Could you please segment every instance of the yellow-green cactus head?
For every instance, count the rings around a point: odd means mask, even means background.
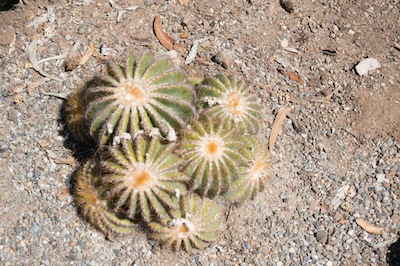
[[[209,116],[202,115],[199,119],[192,122],[190,126],[182,134],[182,139],[179,147],[177,153],[181,155],[185,164],[183,169],[192,179],[191,187],[203,196],[205,195],[212,198],[218,195],[223,195],[229,188],[232,182],[238,178],[239,174],[239,168],[250,156],[242,141],[242,137],[234,130],[224,128],[220,120],[211,119]]]
[[[108,196],[110,201],[114,202],[115,211],[125,213],[128,217],[134,219],[138,216],[148,223],[154,217],[163,218],[168,217],[168,210],[178,207],[178,200],[181,195],[186,193],[186,186],[189,181],[189,177],[179,171],[181,159],[172,153],[174,146],[172,143],[165,145],[161,144],[158,138],[152,138],[150,141],[142,136],[133,140],[122,140],[121,145],[109,146],[109,157],[102,161],[102,169],[103,173],[102,182],[108,189]]]
[[[215,240],[217,231],[221,223],[221,210],[219,206],[215,204],[210,200],[205,198],[203,199],[196,195],[192,194],[187,194],[181,198],[180,207],[172,212],[170,219],[159,222],[151,222],[150,227],[153,232],[153,237],[164,244],[173,248],[173,250],[184,249],[189,252],[192,248],[203,249],[211,242]]]
[[[124,68],[115,63],[111,63],[109,75],[101,76],[97,78],[104,80],[106,85],[88,88],[86,93],[87,105],[85,114],[89,125],[89,131],[101,145],[109,143],[115,137],[127,133],[134,137],[143,132],[149,135],[159,135],[169,141],[176,141],[176,130],[184,126],[196,111],[193,104],[195,95],[192,87],[189,83],[183,71],[173,66],[172,62],[167,58],[154,59],[151,54],[147,51],[137,63],[133,57],[129,56]]]
[[[258,124],[260,123],[261,117],[260,113],[261,107],[256,96],[251,94],[249,90],[244,85],[242,81],[238,81],[232,76],[227,77],[223,75],[218,75],[214,78],[208,78],[203,81],[201,85],[197,87],[200,106],[208,114],[213,117],[216,117],[225,123],[225,127],[230,128],[239,128],[244,133],[256,133],[258,130]]]

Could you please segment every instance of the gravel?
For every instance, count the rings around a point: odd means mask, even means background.
[[[352,4],[321,1],[295,2],[293,14],[285,12],[278,3],[259,1],[188,1],[188,7],[184,7],[177,1],[121,1],[116,1],[120,7],[139,6],[138,10],[127,13],[119,24],[115,20],[118,11],[107,3],[92,1],[56,3],[52,1],[17,5],[14,10],[0,12],[0,22],[10,21],[7,31],[15,33],[15,38],[0,43],[0,139],[0,169],[2,173],[0,188],[0,260],[2,265],[275,265],[371,265],[396,264],[399,241],[400,209],[400,144],[395,121],[381,116],[386,123],[365,129],[372,117],[360,119],[364,106],[359,104],[365,95],[383,96],[399,83],[398,66],[400,54],[397,50],[387,50],[395,39],[398,13],[390,0],[379,6],[373,1]],[[104,68],[104,61],[112,57],[123,57],[128,50],[137,56],[146,49],[165,52],[152,33],[152,23],[156,13],[161,13],[163,28],[177,40],[185,30],[190,34],[184,41],[187,52],[194,40],[211,37],[199,45],[197,59],[184,69],[192,76],[213,75],[220,72],[237,75],[250,84],[263,103],[265,134],[268,138],[277,111],[284,106],[294,106],[290,118],[285,120],[282,133],[272,153],[273,171],[268,189],[253,200],[224,213],[226,221],[217,241],[202,251],[174,253],[148,238],[148,232],[139,229],[134,237],[120,238],[110,241],[79,217],[70,194],[70,178],[79,161],[61,165],[56,159],[75,156],[61,117],[62,97],[90,76]],[[62,81],[46,80],[32,68],[27,55],[28,46],[37,33],[41,40],[37,54],[37,60],[63,54],[80,41],[79,52],[85,54],[89,43],[95,43],[96,53],[86,64],[68,72],[64,71],[63,58],[40,63],[44,71],[60,77]],[[354,71],[353,66],[368,55],[377,59],[382,66],[360,78]],[[54,6],[56,24],[25,29],[25,25],[46,12],[48,3]],[[360,218],[387,229],[380,235],[369,234],[354,221]],[[212,61],[212,57],[221,52],[228,53],[231,67],[227,70]],[[348,184],[350,188],[336,210],[331,205],[338,191]],[[285,71],[296,71],[302,76],[303,83],[295,82],[285,75]],[[299,53],[287,51],[279,45],[283,39],[288,39],[288,48],[295,48]],[[40,27],[55,33],[50,39]],[[330,55],[319,53],[323,49],[337,52]],[[399,94],[392,94],[393,101],[400,101]],[[371,37],[377,34],[383,38],[378,41]],[[28,22],[17,18],[28,18]],[[262,89],[257,83],[265,85]]]

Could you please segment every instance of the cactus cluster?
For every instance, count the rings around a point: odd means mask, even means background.
[[[238,80],[231,76],[219,75],[213,78],[207,78],[192,87],[184,72],[166,58],[153,56],[147,52],[138,60],[129,55],[124,66],[110,62],[107,75],[97,75],[82,88],[77,89],[71,93],[66,104],[66,124],[73,138],[80,142],[95,143],[97,152],[76,171],[75,202],[82,217],[109,237],[132,232],[137,222],[142,222],[152,233],[153,238],[176,250],[183,249],[204,248],[215,239],[222,220],[223,202],[243,203],[247,199],[252,198],[266,187],[270,164],[265,142],[259,131],[261,107],[256,97]]]

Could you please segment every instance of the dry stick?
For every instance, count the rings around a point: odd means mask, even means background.
[[[358,146],[361,147],[361,144],[360,143],[362,142],[358,137],[348,130],[344,128],[338,128],[344,131],[348,134],[352,136],[355,139]]]
[[[28,55],[31,62],[35,70],[41,74],[41,75],[58,81],[63,81],[60,78],[47,73],[48,72],[43,71],[39,65],[39,64],[36,57],[37,44],[37,40],[33,40],[31,44],[28,47]]]
[[[62,59],[66,57],[68,52],[66,52],[63,54],[55,56],[42,59],[36,62],[39,64],[41,64],[45,62],[53,60]]]
[[[68,94],[66,93],[54,94],[56,93],[46,93],[42,92],[42,94],[58,98],[63,100],[67,100]]]

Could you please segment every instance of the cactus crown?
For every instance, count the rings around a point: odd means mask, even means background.
[[[153,213],[159,217],[164,218],[168,216],[167,210],[172,209],[177,207],[177,195],[186,193],[186,184],[189,178],[178,170],[182,160],[172,153],[174,145],[170,144],[165,145],[161,144],[158,138],[153,138],[149,141],[143,137],[137,137],[134,142],[127,140],[123,140],[119,146],[109,147],[109,158],[105,158],[102,163],[103,169],[103,174],[102,181],[108,189],[108,196],[115,204],[114,208],[118,211],[125,210],[129,218],[134,218],[139,211],[145,221],[150,221]]]
[[[155,232],[153,236],[165,244],[171,246],[175,251],[183,248],[189,252],[192,248],[202,248],[206,247],[208,243],[214,240],[216,236],[215,233],[221,223],[221,219],[220,215],[221,210],[218,205],[214,205],[209,199],[202,199],[196,195],[189,194],[182,197],[180,203],[180,207],[172,212],[171,218],[160,223],[154,222],[150,224],[150,228]]]
[[[88,103],[86,110],[86,116],[89,122],[90,133],[99,141],[100,145],[105,144],[115,136],[120,136],[124,133],[130,133],[133,137],[143,131],[151,135],[158,134],[170,141],[176,140],[176,130],[185,125],[190,117],[194,114],[195,109],[192,103],[194,99],[194,92],[185,75],[182,71],[174,67],[169,59],[165,58],[154,60],[150,53],[145,53],[137,64],[133,56],[128,57],[125,69],[115,63],[111,63],[109,75],[97,77],[105,84],[101,86],[95,86],[87,89],[86,96]]]
[[[245,133],[255,133],[258,129],[258,124],[261,117],[259,113],[261,108],[256,97],[250,93],[248,89],[244,85],[242,81],[238,81],[232,76],[227,77],[223,75],[218,75],[214,78],[209,78],[204,80],[201,85],[197,88],[199,96],[199,102],[201,107],[204,108],[205,112],[214,117],[217,117],[226,124],[227,127],[236,127]]]
[[[178,149],[178,153],[180,153],[184,159],[185,165],[185,172],[192,177],[192,188],[198,191],[200,195],[206,195],[212,198],[219,194],[224,194],[228,189],[232,181],[237,179],[239,166],[250,156],[246,150],[242,148],[243,144],[240,136],[233,130],[224,128],[219,120],[212,119],[204,115],[197,121],[192,122],[191,128],[183,132],[181,144]]]

